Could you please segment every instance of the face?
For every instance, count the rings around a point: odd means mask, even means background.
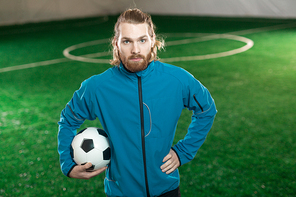
[[[148,26],[146,23],[138,24],[124,23],[119,24],[119,31],[120,33],[116,45],[118,49],[120,59],[127,69],[132,72],[137,72],[146,69],[148,65],[151,54],[151,49],[154,44],[154,39],[149,36],[148,31]]]

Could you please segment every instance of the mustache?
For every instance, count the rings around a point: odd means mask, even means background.
[[[133,59],[140,58],[145,59],[145,56],[140,54],[136,54],[138,55],[132,55],[127,58],[129,59]]]

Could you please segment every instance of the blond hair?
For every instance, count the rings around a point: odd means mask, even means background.
[[[118,41],[119,33],[120,35],[119,29],[119,25],[123,22],[134,24],[139,24],[146,23],[148,26],[148,32],[151,38],[155,37],[155,43],[153,47],[152,45],[151,52],[151,57],[149,61],[149,63],[153,61],[154,60],[158,60],[157,51],[158,50],[162,49],[164,46],[164,40],[162,39],[157,39],[155,33],[155,26],[153,23],[150,15],[145,13],[140,10],[136,8],[134,9],[129,9],[122,13],[119,17],[115,25],[114,30],[114,36],[112,40],[113,52],[113,58],[110,62],[111,65],[119,65],[120,63],[119,52],[116,46],[116,42]]]

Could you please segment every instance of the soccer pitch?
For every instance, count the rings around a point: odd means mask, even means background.
[[[158,54],[162,61],[184,68],[190,72],[208,88],[216,102],[218,112],[213,127],[206,140],[193,161],[180,167],[181,181],[180,187],[182,196],[294,196],[296,192],[296,153],[296,120],[296,20],[224,18],[177,16],[151,16],[157,27],[157,34],[165,39],[167,46]],[[66,178],[60,171],[57,141],[58,121],[62,110],[82,81],[91,76],[102,72],[109,68],[110,50],[110,41],[117,16],[103,17],[33,24],[0,27],[0,178],[0,196],[104,196],[103,175],[87,180],[78,180]],[[178,124],[175,142],[183,138],[191,119],[191,111],[184,110]],[[86,121],[81,128],[93,126],[101,127],[99,121]]]

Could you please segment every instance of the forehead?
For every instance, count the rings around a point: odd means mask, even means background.
[[[148,29],[148,25],[147,23],[135,24],[133,24],[124,22],[119,25],[119,38],[124,38],[122,37],[134,39],[144,36],[148,36],[149,38]]]

